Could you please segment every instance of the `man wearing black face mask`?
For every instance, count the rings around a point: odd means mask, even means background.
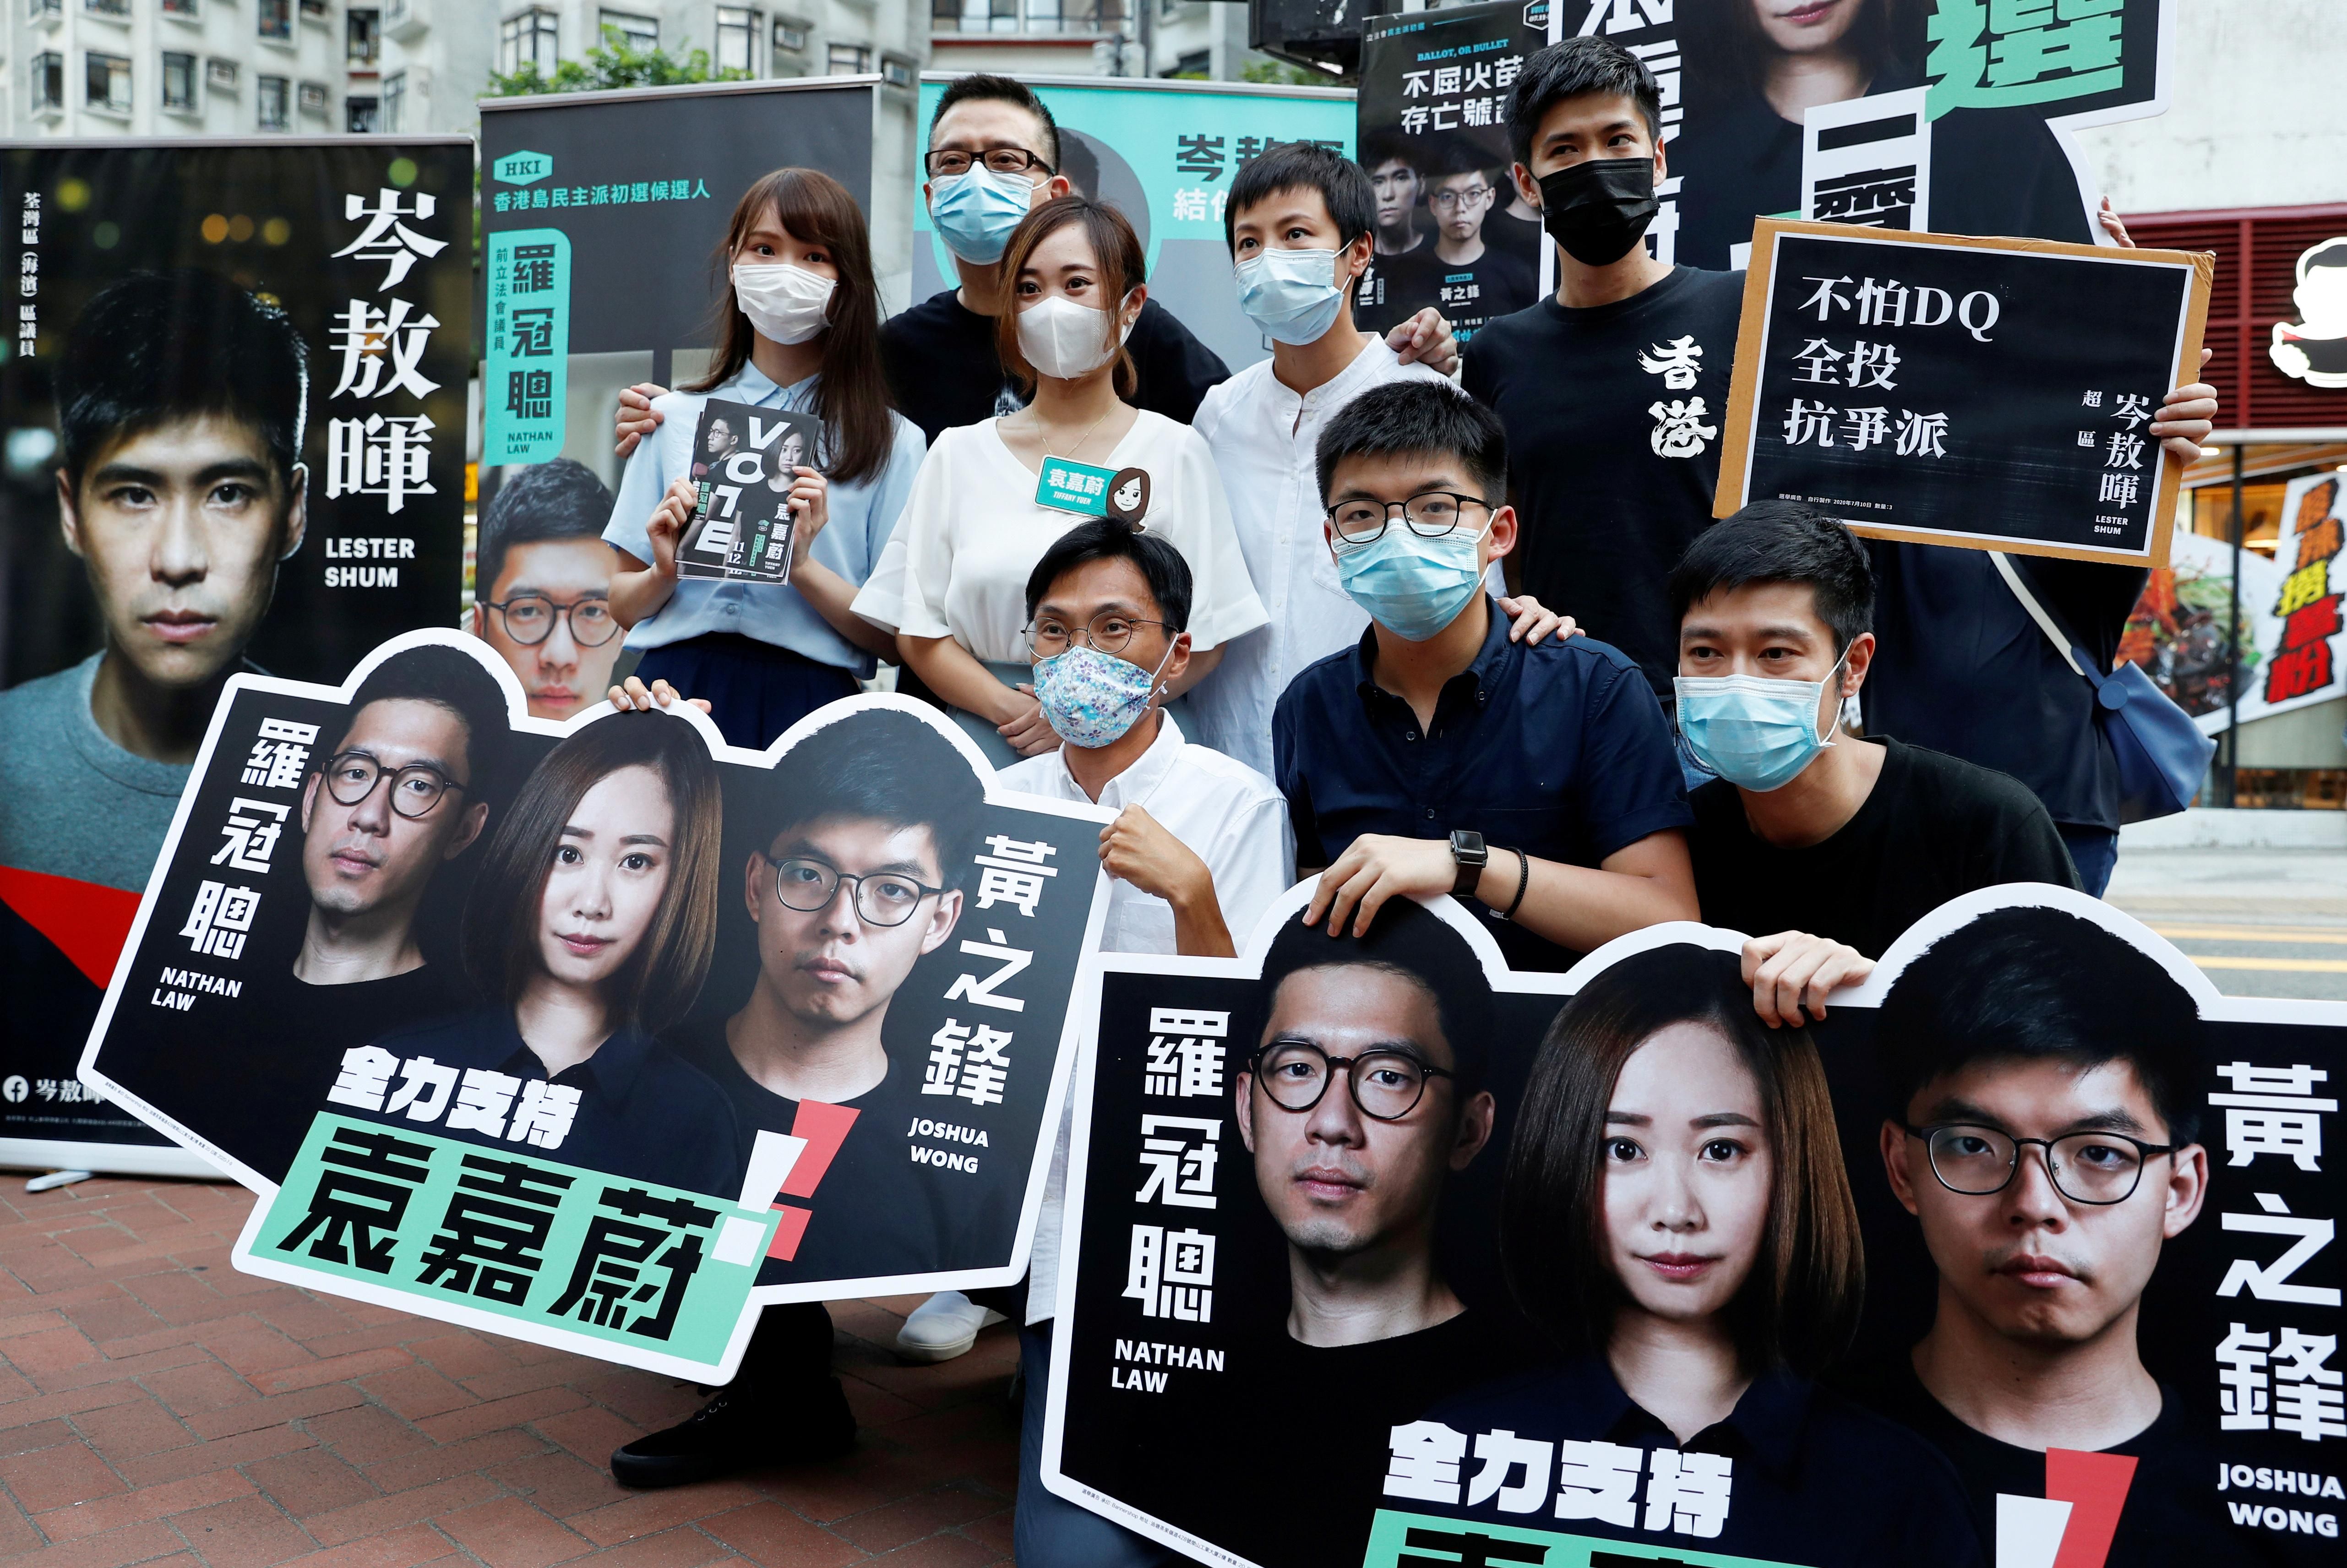
[[[1484,326],[1465,357],[1464,388],[1501,415],[1513,456],[1510,485],[1524,533],[1510,582],[1554,602],[1570,603],[1589,633],[1634,657],[1667,706],[1676,663],[1676,634],[1665,582],[1695,535],[1708,524],[1741,302],[1742,274],[1702,272],[1654,260],[1642,240],[1656,210],[1655,186],[1668,178],[1655,78],[1634,55],[1600,36],[1581,36],[1553,44],[1528,59],[1507,104],[1516,196],[1541,210],[1544,227],[1560,247],[1556,296]]]

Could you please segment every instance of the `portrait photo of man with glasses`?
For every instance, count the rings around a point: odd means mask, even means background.
[[[617,556],[600,535],[613,510],[613,496],[591,470],[572,459],[558,457],[545,463],[503,468],[504,478],[482,509],[476,548],[475,601],[469,628],[506,659],[523,686],[531,717],[565,722],[600,698],[612,682],[612,671],[621,650],[621,628],[608,601]]]
[[[2225,1526],[2209,1491],[2216,1455],[2181,1393],[2146,1368],[2138,1340],[2143,1303],[2164,1249],[2199,1218],[2210,1174],[2191,1091],[2210,1048],[2193,999],[2154,958],[2089,920],[2054,907],[1995,909],[1941,938],[1894,980],[1875,1023],[1891,1102],[1879,1133],[1891,1191],[1916,1222],[1938,1276],[1929,1332],[1852,1389],[1935,1443],[1957,1467],[1984,1533],[1995,1530],[1999,1496],[2047,1496],[2047,1450],[2127,1456],[2136,1464],[2106,1561],[2115,1563],[2240,1561],[2240,1540]]]
[[[1433,224],[1434,240],[1424,277],[1435,290],[1430,302],[1450,320],[1462,345],[1483,323],[1529,307],[1539,297],[1537,254],[1498,241],[1522,241],[1513,225],[1488,222],[1508,201],[1502,162],[1490,149],[1462,135],[1440,144],[1426,180],[1426,204]]]

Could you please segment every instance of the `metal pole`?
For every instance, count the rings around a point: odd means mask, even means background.
[[[2229,722],[2225,738],[2222,795],[2226,807],[2237,805],[2237,789],[2240,663],[2239,640],[2243,619],[2241,555],[2245,548],[2244,497],[2245,446],[2238,442],[2232,447],[2231,510],[2229,535],[2233,552],[2230,609],[2227,634],[2228,705]]]

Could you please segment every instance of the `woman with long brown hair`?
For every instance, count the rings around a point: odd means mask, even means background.
[[[856,602],[866,616],[897,628],[901,656],[999,767],[1061,743],[1033,691],[1024,595],[1029,576],[1052,542],[1087,518],[1116,511],[1177,548],[1193,571],[1192,656],[1184,674],[1166,684],[1175,699],[1219,661],[1223,644],[1268,620],[1249,579],[1218,474],[1204,440],[1189,426],[1132,405],[1137,373],[1125,343],[1147,295],[1144,257],[1131,224],[1114,208],[1070,195],[1035,208],[1012,232],[999,267],[1011,284],[1011,309],[996,321],[1001,364],[1033,392],[1025,409],[943,433],[923,465],[905,515],[902,582],[876,580]]]
[[[652,402],[662,421],[630,457],[605,538],[621,556],[610,589],[613,613],[630,628],[627,647],[645,651],[638,671],[647,682],[660,678],[712,703],[712,715],[730,743],[761,749],[815,706],[855,692],[879,656],[894,658],[894,638],[848,608],[897,525],[926,449],[920,431],[890,409],[879,352],[879,304],[864,216],[848,191],[827,174],[788,167],[762,177],[741,197],[716,259],[727,274],[717,309],[715,350],[706,375]],[[816,448],[794,465],[788,503],[795,518],[788,585],[678,579],[675,554],[698,497],[691,481],[699,415],[710,398],[813,415],[823,431]]]

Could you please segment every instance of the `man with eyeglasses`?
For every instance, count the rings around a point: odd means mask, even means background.
[[[1460,135],[1441,147],[1428,189],[1427,203],[1434,222],[1435,241],[1428,261],[1435,307],[1454,323],[1454,333],[1464,346],[1483,324],[1529,306],[1538,295],[1536,262],[1489,241],[1485,234],[1486,220],[1502,201],[1497,171],[1485,149]]]
[[[1692,819],[1665,717],[1637,668],[1620,651],[1584,637],[1518,643],[1484,588],[1485,572],[1516,543],[1516,515],[1504,500],[1508,441],[1496,415],[1447,386],[1402,381],[1367,391],[1328,422],[1317,448],[1326,538],[1340,583],[1371,619],[1358,643],[1307,667],[1286,690],[1274,714],[1275,778],[1289,803],[1300,869],[1325,867],[1305,923],[1361,929],[1395,897],[1453,894],[1480,912],[1512,965],[1557,970],[1614,937],[1661,921],[1698,917],[1685,830]]]
[[[2137,1344],[2142,1301],[2164,1246],[2198,1217],[2209,1173],[2191,1095],[2207,1045],[2193,999],[2157,961],[2096,923],[2055,907],[1995,909],[1939,939],[1897,978],[1877,1018],[1874,1034],[1896,1102],[1879,1135],[1892,1194],[1915,1217],[1937,1275],[1937,1306],[1922,1342],[1852,1389],[1939,1445],[1962,1474],[1986,1540],[1995,1532],[1998,1496],[2045,1497],[2049,1449],[2125,1455],[2137,1460],[2106,1560],[2126,1564],[2239,1562],[2244,1545],[2222,1522],[2209,1477],[2217,1455],[2193,1433],[2181,1399],[2144,1367]]]
[[[620,626],[608,600],[617,558],[600,536],[614,509],[612,494],[590,470],[574,460],[559,457],[542,464],[510,467],[481,514],[476,556],[476,598],[471,628],[507,661],[523,685],[530,716],[563,722],[602,696],[620,651]]]
[[[979,1181],[908,1159],[906,1130],[938,1104],[922,1100],[920,1058],[891,1059],[883,1034],[891,1002],[920,958],[948,942],[963,910],[962,881],[974,856],[984,789],[958,749],[917,718],[897,712],[859,712],[831,723],[789,751],[770,798],[776,809],[742,867],[739,896],[756,928],[758,972],[746,1000],[730,1016],[688,1021],[667,1042],[721,1085],[733,1103],[743,1148],[763,1130],[803,1137],[847,1115],[793,1257],[768,1261],[764,1282],[858,1278],[968,1266],[971,1238],[1001,1235],[1000,1211],[1020,1204],[1024,1182]],[[766,1307],[734,1379],[687,1421],[623,1446],[611,1456],[614,1479],[637,1488],[676,1486],[756,1464],[832,1457],[852,1447],[856,1423],[831,1368],[831,1319],[818,1302]]]

